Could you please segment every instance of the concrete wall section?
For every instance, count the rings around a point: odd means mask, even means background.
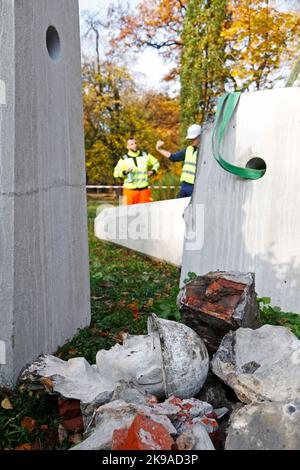
[[[190,200],[188,197],[183,199],[169,200],[145,204],[140,204],[115,208],[108,208],[103,210],[98,216],[95,221],[95,235],[100,239],[112,242],[117,244],[160,260],[168,262],[177,266],[181,266],[185,228],[183,213]]]
[[[299,159],[300,137],[300,88],[291,88],[287,89],[269,90],[243,95],[227,136],[222,153],[224,158],[243,166],[253,157],[262,157],[267,165],[267,171],[264,177],[258,181],[243,180],[224,171],[212,157],[210,130],[206,130],[202,140],[201,156],[192,203],[187,214],[187,227],[195,222],[197,205],[204,205],[204,244],[189,250],[186,242],[183,259],[182,282],[189,271],[203,274],[209,271],[223,270],[252,271],[256,273],[256,286],[259,296],[271,296],[272,304],[280,306],[287,311],[300,312],[300,222]]]
[[[14,341],[13,322],[13,291],[14,229],[14,146],[15,142],[14,119],[14,98],[15,92],[14,59],[13,51],[14,47],[14,16],[13,1],[0,1],[0,42],[1,46],[0,61],[0,344],[0,383],[10,384],[13,367],[13,354],[12,350]]]
[[[81,92],[79,17],[77,0],[31,0],[11,2],[0,0],[0,9],[9,6],[14,10],[15,26],[11,30],[15,31],[15,50],[10,46],[11,71],[15,74],[15,93],[8,101],[13,107],[13,115],[9,116],[5,133],[15,125],[15,140],[11,161],[13,167],[5,172],[8,179],[14,173],[11,198],[14,203],[13,233],[7,234],[7,225],[5,225],[6,237],[11,243],[10,254],[13,258],[13,282],[8,282],[13,291],[11,301],[13,314],[14,336],[13,369],[2,367],[0,371],[0,383],[7,383],[6,376],[12,383],[22,368],[42,352],[52,352],[75,334],[78,328],[86,326],[90,319],[87,229],[82,101]],[[9,22],[11,17],[11,13],[6,15]],[[5,269],[4,278],[8,275]],[[1,324],[3,315],[1,310]]]

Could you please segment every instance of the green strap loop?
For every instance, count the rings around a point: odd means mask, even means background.
[[[240,92],[235,92],[231,93],[227,93],[219,98],[212,138],[212,145],[214,157],[220,166],[228,172],[244,179],[249,179],[254,180],[262,178],[267,170],[265,169],[257,169],[238,167],[224,160],[221,155],[220,150],[224,135],[235,111],[239,102],[241,94]]]

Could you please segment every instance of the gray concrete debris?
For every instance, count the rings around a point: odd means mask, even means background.
[[[181,312],[184,323],[196,331],[204,341],[210,353],[216,352],[225,334],[231,330],[235,330],[241,327],[256,329],[261,326],[256,298],[255,287],[255,275],[251,273],[227,272],[211,272],[203,276],[198,276],[190,281],[182,288],[178,297],[178,307]]]
[[[241,328],[235,332],[228,333],[224,338],[218,351],[212,361],[212,371],[223,381],[232,388],[240,400],[245,403],[264,401],[288,402],[298,398],[300,394],[300,342],[289,329],[277,326],[266,325],[257,330],[245,329]]]
[[[94,416],[89,425],[84,437],[85,437],[84,441],[78,445],[72,448],[72,450],[110,450],[112,445],[113,433],[116,430],[130,427],[135,417],[139,414],[144,415],[164,426],[167,431],[172,435],[176,435],[177,431],[169,418],[165,415],[159,414],[151,407],[129,404],[122,400],[118,400],[102,406],[95,412]]]
[[[136,408],[132,405],[128,404],[121,400],[112,402],[102,406],[96,414],[87,431],[84,436],[85,440],[70,450],[110,450],[112,446],[112,437],[115,430],[122,428],[129,428],[133,421],[137,413]]]
[[[209,364],[208,354],[205,345],[195,332],[188,327],[176,322],[159,319],[153,314],[149,320],[147,336],[125,336],[123,346],[118,344],[108,351],[102,350],[98,352],[96,359],[96,365],[91,366],[84,358],[75,358],[66,362],[52,356],[42,356],[22,374],[21,381],[34,385],[38,383],[44,385],[50,392],[55,393],[66,399],[76,399],[80,401],[83,412],[86,416],[100,405],[109,402],[120,382],[133,383],[141,390],[159,397],[169,396],[173,394],[181,398],[189,397],[198,393],[206,380]]]
[[[138,405],[148,405],[154,401],[157,401],[153,395],[147,394],[143,388],[132,382],[120,381],[113,393],[111,401],[123,400],[127,403]]]
[[[300,450],[300,400],[284,404],[271,402],[257,403],[253,403],[244,407],[232,416],[231,420],[231,424],[228,430],[228,436],[225,445],[225,450]]]
[[[177,450],[215,450],[215,449],[207,431],[204,426],[198,423],[194,425],[188,430],[184,432],[177,438],[176,443]]]
[[[194,424],[191,430],[194,438],[195,442],[194,446],[192,450],[215,450],[211,440],[207,431],[203,425],[199,423],[195,424]]]
[[[195,399],[183,400],[174,397],[170,397],[169,399],[162,403],[151,406],[127,403],[123,400],[117,400],[102,406],[96,410],[86,429],[83,442],[71,450],[106,450],[111,448],[113,436],[113,432],[118,429],[129,428],[137,415],[143,415],[162,425],[170,435],[175,436],[185,433],[192,433],[193,449],[198,450],[212,450],[212,444],[208,433],[216,431],[216,423],[215,419],[208,420],[205,415],[209,415],[214,411],[211,405]],[[215,411],[217,417],[221,417],[228,411],[225,409]],[[181,446],[188,445],[189,439],[185,440],[185,436],[183,436]],[[215,426],[211,425],[215,422]]]

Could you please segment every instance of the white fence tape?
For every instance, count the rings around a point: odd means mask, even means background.
[[[124,189],[124,186],[107,186],[102,185],[98,186],[87,186],[87,189]],[[175,189],[179,188],[179,186],[149,186],[150,189]]]

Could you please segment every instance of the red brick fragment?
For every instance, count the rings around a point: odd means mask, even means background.
[[[82,415],[80,407],[80,402],[77,400],[59,400],[59,411],[61,419],[62,419],[62,423],[65,429],[71,432],[79,431],[83,431],[84,427]]]
[[[113,432],[112,449],[113,450],[123,450],[126,443],[126,441],[128,434],[128,429],[118,429]]]
[[[160,424],[151,420],[151,419],[144,416],[137,415],[128,431],[126,439],[124,440],[125,433],[118,431],[115,436],[114,450],[172,450],[174,442],[167,430]],[[117,440],[119,440],[119,446],[117,446]]]

